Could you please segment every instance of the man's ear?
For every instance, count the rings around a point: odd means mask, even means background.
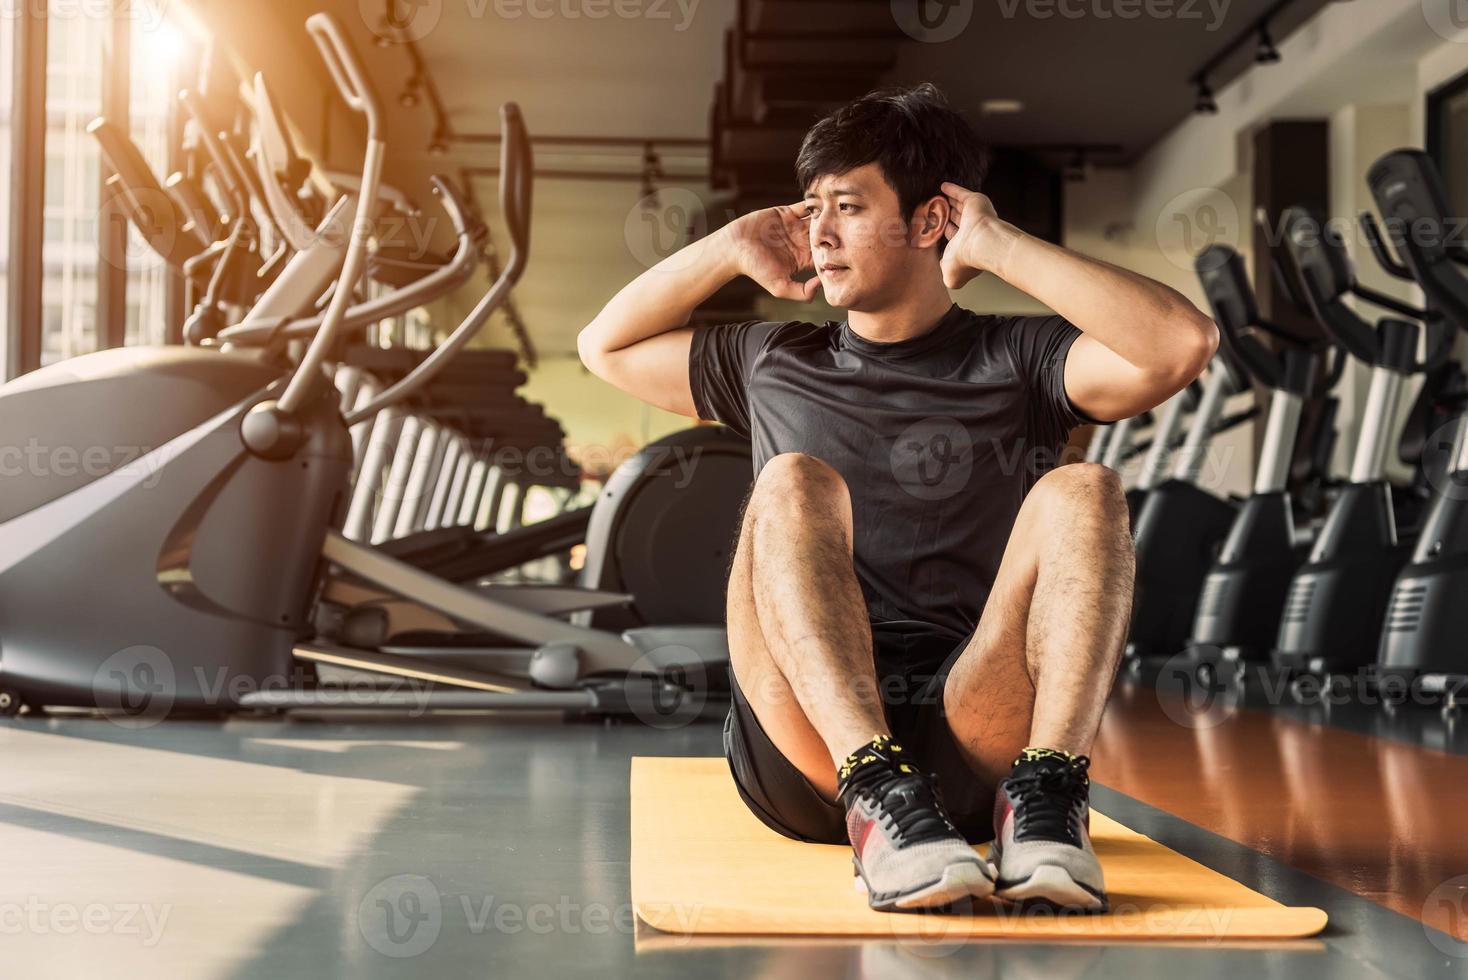
[[[949,220],[951,209],[950,203],[945,195],[936,195],[918,206],[915,210],[911,225],[914,246],[922,248],[940,245],[945,239],[945,230]]]

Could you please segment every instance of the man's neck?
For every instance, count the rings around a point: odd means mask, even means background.
[[[852,331],[865,340],[880,343],[895,343],[921,335],[932,329],[952,306],[954,300],[939,280],[936,287],[910,293],[891,306],[878,310],[848,311],[848,321]]]

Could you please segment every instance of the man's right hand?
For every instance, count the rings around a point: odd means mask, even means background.
[[[808,209],[804,202],[793,205],[765,208],[739,218],[722,228],[724,244],[739,272],[755,281],[774,297],[809,302],[821,285],[815,276],[801,282],[794,277],[813,268],[809,238]]]

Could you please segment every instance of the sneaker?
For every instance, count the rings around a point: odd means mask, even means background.
[[[850,756],[840,769],[838,798],[846,808],[846,826],[854,851],[855,884],[866,893],[872,909],[887,911],[939,908],[968,898],[987,898],[994,892],[993,869],[955,828],[940,802],[932,777],[914,767],[903,750],[887,736],[878,736],[872,743]]]
[[[994,822],[996,837],[989,856],[997,871],[996,895],[1007,900],[1045,903],[1056,907],[1103,911],[1107,908],[1103,875],[1089,838],[1089,758],[1040,749],[1027,749],[997,792]]]

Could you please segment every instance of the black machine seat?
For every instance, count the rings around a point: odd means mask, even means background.
[[[598,498],[587,531],[587,558],[580,584],[587,588],[633,594],[636,598],[632,609],[597,610],[584,624],[610,629],[666,624],[723,625],[725,617],[725,586],[741,508],[754,477],[750,443],[722,427],[699,426],[677,432],[649,444],[615,471]]]

